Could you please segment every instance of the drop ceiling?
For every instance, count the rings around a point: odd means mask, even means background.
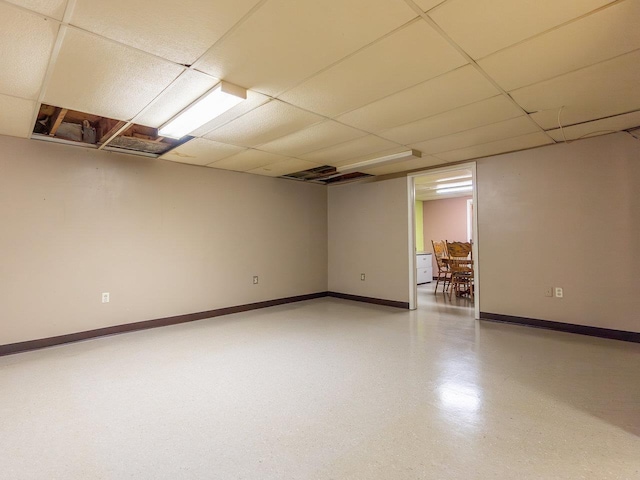
[[[30,138],[42,103],[156,129],[222,79],[248,89],[248,100],[192,133],[194,138],[162,155],[163,160],[275,177],[323,166],[341,166],[413,148],[423,151],[423,158],[370,168],[363,173],[384,175],[630,129],[640,125],[640,0],[541,0],[537,1],[489,0],[216,0],[91,2],[87,0],[0,0],[0,134]]]
[[[472,189],[472,171],[464,168],[459,170],[450,170],[442,172],[428,173],[415,177],[415,198],[419,201],[429,201],[460,197],[470,197],[473,192],[467,191]],[[454,188],[455,191],[451,192],[447,191],[447,188]]]

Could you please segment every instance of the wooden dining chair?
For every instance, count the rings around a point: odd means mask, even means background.
[[[451,272],[449,290],[449,298],[451,298],[453,291],[458,296],[467,293],[473,298],[474,275],[472,253],[472,247],[471,243],[463,242],[446,242],[448,254],[448,265]]]
[[[437,265],[438,271],[436,279],[436,283],[434,292],[437,292],[438,286],[441,281],[443,285],[443,293],[445,293],[447,286],[448,282],[450,281],[451,273],[447,264],[444,263],[443,259],[447,257],[446,242],[441,240],[442,241],[437,241],[431,240],[432,244],[433,250]]]

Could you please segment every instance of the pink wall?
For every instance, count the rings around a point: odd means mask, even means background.
[[[467,234],[467,200],[473,198],[470,196],[438,200],[427,201],[423,201],[424,237],[425,252],[433,252],[432,247],[431,240],[468,241]],[[433,268],[434,276],[437,272],[437,264],[433,255]]]

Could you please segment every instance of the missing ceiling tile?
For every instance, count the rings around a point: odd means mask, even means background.
[[[75,145],[91,148],[103,148],[107,150],[156,157],[161,155],[193,138],[188,136],[178,140],[159,136],[156,128],[139,125],[49,105],[42,104],[34,127],[32,138],[42,140]]]
[[[286,178],[300,180],[305,181],[318,180],[328,175],[332,175],[336,173],[336,169],[335,167],[324,165],[326,166],[322,166],[297,172],[284,175],[281,177]]]
[[[323,166],[284,175],[280,178],[284,178],[323,184],[334,184],[349,181],[359,180],[371,176],[371,175],[359,172],[353,172],[345,174],[339,173],[335,167],[326,165]]]

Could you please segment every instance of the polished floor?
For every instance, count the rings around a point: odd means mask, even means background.
[[[474,321],[467,299],[446,300],[428,285],[420,288],[420,308],[416,312],[327,298],[163,328],[115,336],[0,358],[0,477],[8,479],[577,479],[640,479],[640,345],[509,325]]]

